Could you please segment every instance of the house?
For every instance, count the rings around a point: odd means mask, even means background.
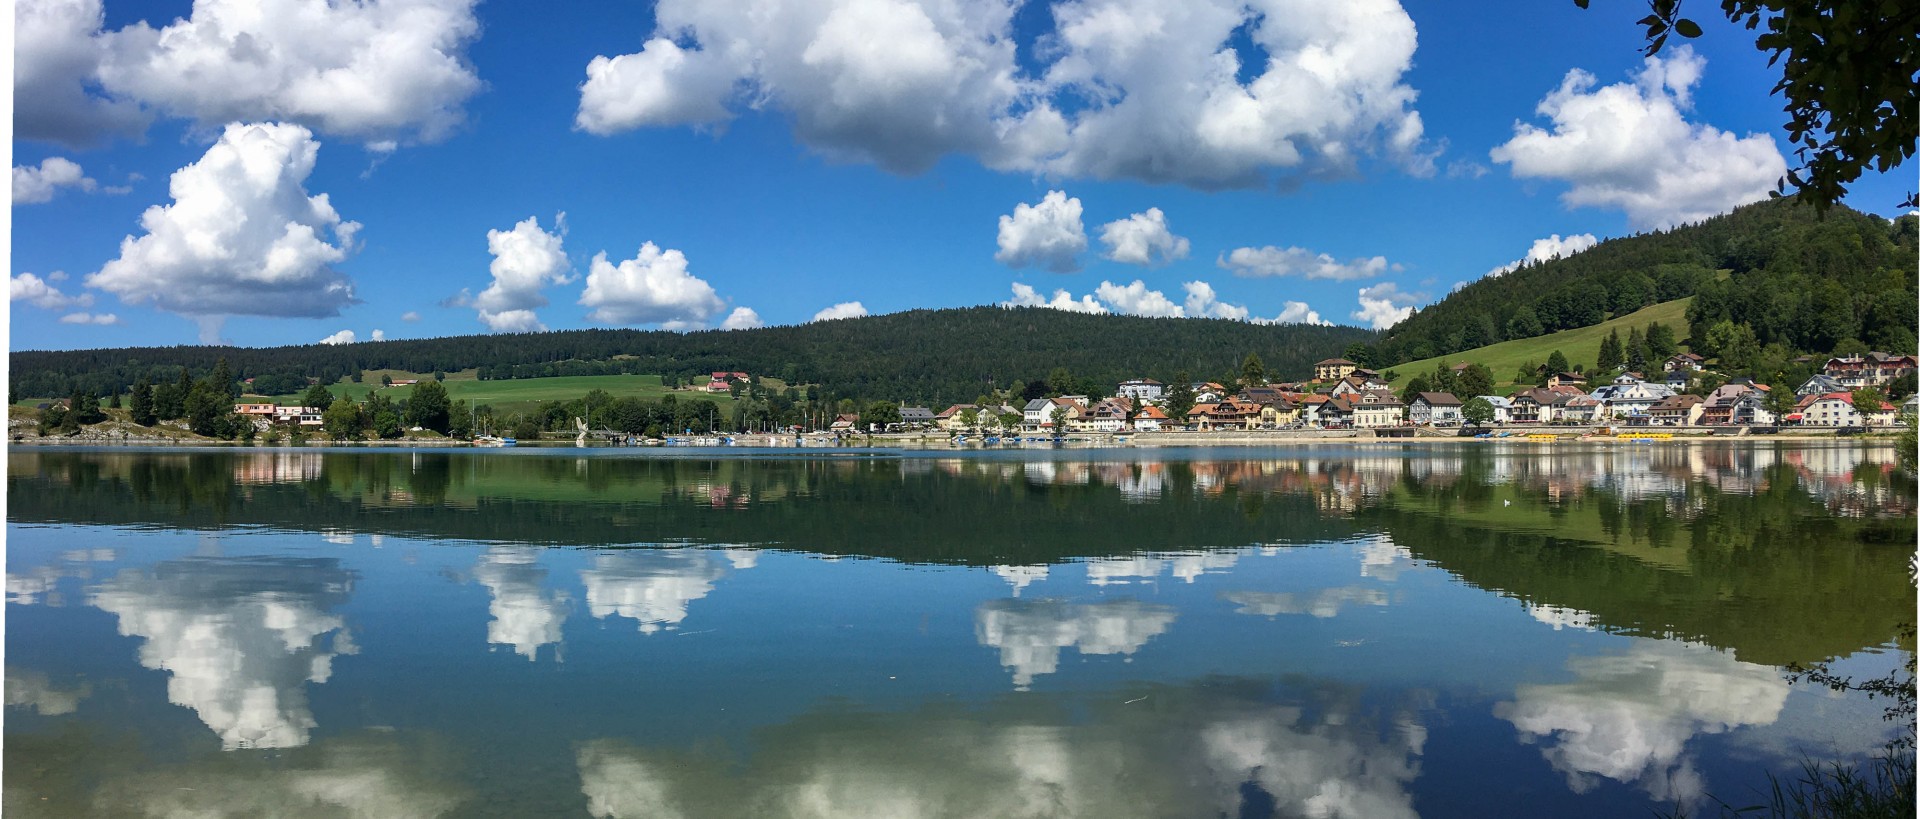
[[[1682,368],[1667,371],[1664,381],[1667,387],[1677,392],[1686,390],[1694,380],[1697,370]]]
[[[1463,402],[1450,393],[1438,392],[1422,392],[1417,395],[1408,407],[1408,418],[1413,424],[1425,426],[1458,426],[1463,420],[1461,413]]]
[[[1134,379],[1121,383],[1116,390],[1116,395],[1144,401],[1157,401],[1163,397],[1166,385],[1156,380],[1148,378],[1146,379]]]
[[[1565,385],[1584,387],[1587,383],[1587,379],[1578,373],[1563,372],[1553,374],[1548,377],[1546,387],[1555,388]]]
[[[1765,401],[1769,394],[1768,387],[1757,385],[1755,389],[1741,394],[1734,401],[1728,423],[1739,425],[1774,425],[1777,421],[1776,414],[1765,407]]]
[[[1593,423],[1604,414],[1604,404],[1599,400],[1589,395],[1581,394],[1570,398],[1558,411],[1558,418],[1569,423],[1582,424]]]
[[[1847,389],[1843,386],[1838,378],[1821,373],[1813,375],[1805,382],[1795,389],[1796,397],[1803,398],[1812,395],[1822,395]]]
[[[1299,419],[1299,406],[1291,399],[1283,398],[1277,401],[1260,403],[1260,416],[1259,425],[1264,428],[1278,428],[1291,426]]]
[[[1354,423],[1354,407],[1346,397],[1327,397],[1317,410],[1318,426],[1331,429],[1352,427]]]
[[[1512,423],[1550,423],[1559,419],[1561,409],[1575,397],[1543,388],[1535,388],[1512,395],[1509,416]]]
[[[1718,387],[1705,398],[1698,422],[1703,425],[1729,425],[1734,423],[1733,416],[1735,407],[1746,394],[1765,389],[1754,385],[1749,381],[1742,379]]]
[[[1705,359],[1698,355],[1688,352],[1682,352],[1672,356],[1663,363],[1664,370],[1669,373],[1678,372],[1699,371],[1704,369]]]
[[[1490,423],[1497,424],[1511,423],[1512,413],[1511,400],[1507,397],[1494,395],[1476,396],[1476,400],[1485,400],[1493,409],[1494,415]]]
[[[1145,406],[1135,417],[1133,423],[1136,430],[1143,432],[1161,431],[1168,424],[1169,419],[1164,410],[1155,406]]]
[[[1032,399],[1023,409],[1023,428],[1030,432],[1053,431],[1053,413],[1055,409],[1063,410],[1068,421],[1081,417],[1085,414],[1081,404],[1076,403],[1071,397]]]
[[[1332,381],[1342,379],[1351,374],[1358,367],[1357,363],[1341,358],[1333,358],[1318,362],[1314,365],[1315,369],[1315,379],[1323,381]]]
[[[1197,403],[1188,411],[1185,421],[1186,428],[1194,430],[1205,431],[1211,428],[1208,419],[1208,415],[1217,404],[1210,402],[1206,403]]]
[[[1894,407],[1890,404],[1882,403],[1881,407],[1864,413],[1854,406],[1850,392],[1835,392],[1824,395],[1802,398],[1789,420],[1796,420],[1803,425],[1837,427],[1878,426],[1891,425],[1894,421]]]
[[[1089,408],[1084,418],[1086,431],[1113,433],[1126,429],[1127,416],[1132,410],[1132,398],[1117,397],[1099,402]]]
[[[963,419],[964,413],[968,410],[974,410],[975,425],[978,426],[984,419],[984,412],[974,404],[955,404],[939,413],[935,414],[933,423],[940,429],[948,431],[961,431],[968,428]]]
[[[1259,424],[1260,405],[1233,399],[1229,399],[1212,405],[1205,417],[1208,429],[1252,429]]]
[[[1863,356],[1830,358],[1822,369],[1822,373],[1836,378],[1847,389],[1869,386],[1879,386],[1916,371],[1916,358],[1910,355],[1892,355],[1882,352],[1869,352]]]
[[[1336,383],[1332,389],[1331,396],[1358,396],[1369,392],[1392,393],[1392,388],[1387,382],[1375,378],[1371,379],[1354,375],[1350,375]]]
[[[1603,402],[1602,418],[1645,418],[1654,404],[1665,398],[1674,395],[1675,391],[1664,384],[1646,382],[1628,373],[1615,378],[1612,383],[1595,389],[1591,396]]]
[[[1320,412],[1330,399],[1325,395],[1314,393],[1302,395],[1298,403],[1298,421],[1304,426],[1322,426]]]
[[[836,415],[830,426],[830,430],[837,432],[848,432],[857,431],[859,418],[857,414],[848,413]]]
[[[736,381],[745,383],[750,380],[749,375],[743,372],[721,371],[715,371],[711,373],[709,382],[704,388],[707,392],[722,393],[731,391],[731,384]],[[396,384],[402,383],[396,380]]]
[[[1401,402],[1389,392],[1368,392],[1359,396],[1353,404],[1353,426],[1357,428],[1378,428],[1400,426],[1405,418],[1406,405]]]
[[[303,426],[319,426],[323,424],[322,408],[317,408],[290,406],[277,406],[273,408],[272,419],[275,423]]]
[[[1903,415],[1920,415],[1920,392],[1910,396],[1900,404],[1900,413]]]
[[[277,406],[270,403],[240,403],[234,405],[233,412],[240,415],[272,417]]]
[[[910,427],[925,427],[932,426],[935,421],[935,417],[928,407],[911,407],[902,405],[899,410],[901,417],[901,424]]]
[[[1654,404],[1648,412],[1651,423],[1658,425],[1673,426],[1692,426],[1701,416],[1705,400],[1699,396],[1686,394],[1677,394],[1662,399]]]

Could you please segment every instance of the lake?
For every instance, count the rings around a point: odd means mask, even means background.
[[[1915,489],[1889,445],[1692,444],[1386,446],[965,452],[540,449],[487,451],[12,449],[8,464],[4,806],[8,816],[833,816],[1334,817],[1629,816],[1757,801],[1771,774],[1796,775],[1803,759],[1864,760],[1892,735],[1879,701],[1788,680],[1785,666],[1826,661],[1860,678],[1888,673],[1912,652]]]

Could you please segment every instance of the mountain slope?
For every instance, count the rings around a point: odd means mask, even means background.
[[[1258,353],[1271,373],[1304,377],[1315,360],[1340,355],[1350,343],[1372,341],[1374,333],[1359,328],[1296,325],[1264,326],[1227,320],[1163,319],[1071,313],[1042,308],[977,307],[909,312],[750,330],[693,332],[586,330],[269,348],[185,347],[11,353],[10,393],[14,396],[62,396],[78,388],[99,394],[125,389],[141,376],[172,381],[184,365],[199,376],[225,358],[237,378],[289,373],[331,381],[366,370],[387,368],[420,373],[481,368],[485,377],[528,377],[626,372],[692,376],[718,370],[743,371],[796,383],[817,384],[840,396],[937,403],[969,400],[989,388],[1046,378],[1057,367],[1077,378],[1107,385],[1138,376],[1170,381],[1179,372],[1214,378],[1236,370],[1247,353]]]
[[[1648,325],[1656,322],[1675,329],[1678,336],[1684,337],[1687,327],[1686,312],[1692,301],[1692,297],[1654,305],[1593,326],[1557,332],[1531,338],[1512,340],[1443,356],[1400,363],[1392,367],[1398,373],[1392,384],[1397,390],[1415,376],[1431,373],[1443,360],[1450,364],[1475,363],[1487,366],[1492,372],[1496,385],[1510,383],[1518,368],[1527,363],[1544,364],[1555,350],[1566,356],[1571,365],[1581,365],[1590,370],[1594,368],[1601,340],[1611,332],[1618,332],[1621,338],[1627,338],[1632,328],[1644,333]]]
[[[1749,324],[1761,345],[1778,343],[1803,352],[1826,353],[1849,337],[1876,349],[1913,352],[1917,254],[1920,218],[1909,215],[1892,222],[1842,206],[1833,208],[1824,219],[1790,199],[1763,201],[1693,225],[1605,241],[1583,252],[1476,281],[1390,328],[1372,350],[1372,363],[1379,367],[1455,353],[1503,341],[1588,326],[1659,303],[1700,295],[1688,317],[1697,336],[1719,321]]]

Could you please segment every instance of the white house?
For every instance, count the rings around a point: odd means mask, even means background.
[[[1803,398],[1796,412],[1802,425],[1838,427],[1851,427],[1867,425],[1880,426],[1891,425],[1894,421],[1894,407],[1890,404],[1882,404],[1881,408],[1863,414],[1854,406],[1850,392],[1835,392],[1824,395]]]
[[[1504,424],[1511,422],[1511,401],[1506,397],[1494,395],[1483,395],[1476,398],[1485,401],[1494,409],[1494,416],[1489,423]]]
[[[1649,383],[1623,374],[1611,384],[1595,389],[1591,395],[1603,404],[1602,417],[1617,418],[1646,416],[1656,403],[1677,393],[1665,384]]]
[[[1456,426],[1463,422],[1461,411],[1463,404],[1455,395],[1443,392],[1422,392],[1417,395],[1408,407],[1408,419],[1416,425],[1447,426]]]
[[[1406,406],[1387,392],[1366,391],[1353,400],[1352,425],[1357,428],[1377,428],[1399,426],[1404,418]]]
[[[1115,395],[1143,401],[1158,401],[1164,396],[1165,384],[1153,379],[1146,379],[1135,379],[1123,382],[1117,388]]]

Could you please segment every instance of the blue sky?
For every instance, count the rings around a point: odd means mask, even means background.
[[[1107,0],[1017,6],[876,0],[777,0],[759,22],[727,4],[376,2],[345,10],[301,0],[158,2],[23,0],[16,5],[12,346],[16,349],[185,344],[210,339],[251,346],[477,333],[607,326],[687,328],[800,323],[826,316],[1014,302],[1118,312],[1380,325],[1514,260],[1710,215],[1763,195],[1788,158],[1771,74],[1748,34],[1696,8],[1707,35],[1643,62],[1635,2],[1400,2],[1208,4]],[[1886,216],[1913,185],[1911,168],[1861,180],[1848,204]]]

